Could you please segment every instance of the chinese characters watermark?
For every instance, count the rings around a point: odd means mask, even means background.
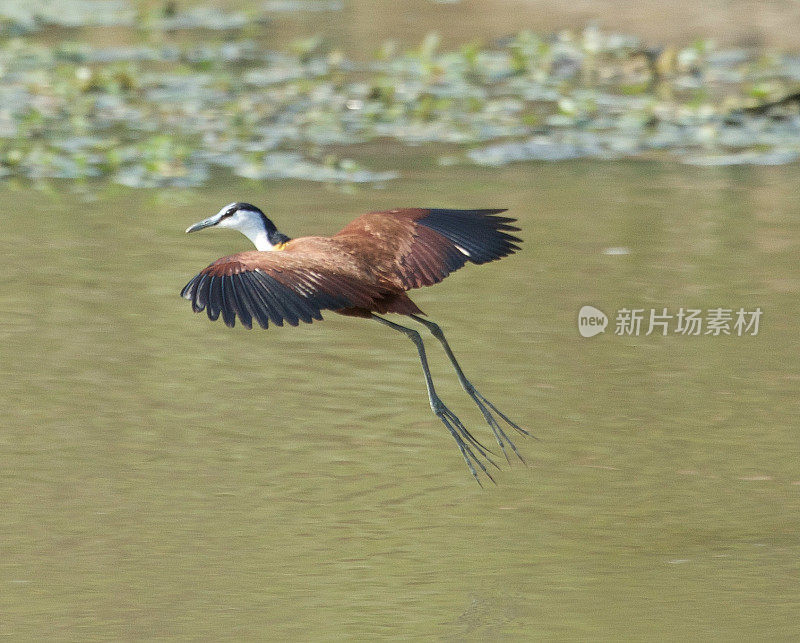
[[[750,310],[719,307],[705,309],[680,307],[676,310],[664,307],[647,309],[643,308],[622,308],[617,310],[614,316],[614,335],[621,336],[679,335],[696,336],[706,335],[715,336],[758,336],[762,311],[760,307]],[[584,337],[590,337],[605,332],[609,319],[602,311],[592,306],[583,306],[578,314],[578,326],[580,334]]]

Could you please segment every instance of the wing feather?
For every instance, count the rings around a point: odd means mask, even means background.
[[[258,294],[253,288],[250,282],[252,275],[251,273],[241,273],[241,284],[237,283],[237,290],[248,309],[253,319],[264,329],[268,328],[269,324],[269,317],[258,301]]]
[[[244,296],[242,280],[229,277],[228,280],[230,284],[237,315],[238,315],[243,326],[249,329],[252,329],[252,314],[247,305],[247,301]]]
[[[386,295],[386,289],[364,278],[347,258],[343,259],[306,252],[267,252],[251,251],[225,257],[214,262],[189,281],[180,294],[191,302],[194,312],[206,311],[209,319],[215,320],[222,316],[225,325],[234,326],[237,318],[246,328],[252,328],[253,319],[263,328],[268,328],[270,322],[281,327],[285,322],[294,326],[322,319],[321,311],[354,308],[370,308],[375,301]]]
[[[269,321],[278,326],[283,326],[284,320],[283,316],[277,313],[272,297],[262,288],[259,287],[259,283],[255,272],[245,272],[241,274],[246,283],[255,305],[257,306],[261,316],[260,324],[264,328],[268,328]]]
[[[231,296],[230,278],[227,276],[223,276],[220,278],[221,284],[221,315],[226,326],[232,327],[235,325],[236,311],[234,303]]]
[[[212,274],[209,283],[207,314],[212,321],[218,320],[222,306],[222,296],[221,294],[222,278]]]
[[[360,253],[365,253],[370,263],[383,271],[384,277],[405,290],[437,283],[468,262],[479,264],[499,259],[518,250],[521,239],[511,234],[520,229],[512,225],[515,219],[498,215],[506,210],[499,209],[465,210],[439,209],[402,209],[364,214],[354,220],[332,238]],[[373,243],[365,243],[365,239],[371,239]]]
[[[201,312],[206,307],[208,299],[208,292],[210,276],[205,274],[198,274],[195,289],[197,294],[196,298],[193,299],[192,304],[194,312]]]

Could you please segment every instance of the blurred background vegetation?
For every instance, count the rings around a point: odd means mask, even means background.
[[[796,161],[800,147],[796,85],[800,76],[799,57],[754,43],[721,46],[711,35],[660,35],[651,43],[636,35],[602,30],[595,19],[578,29],[549,32],[515,14],[502,30],[457,3],[411,2],[400,13],[376,4],[287,0],[225,8],[172,2],[132,5],[116,0],[72,0],[66,3],[8,1],[0,11],[0,26],[6,35],[1,51],[0,171],[8,177],[107,180],[131,187],[197,186],[206,183],[217,169],[255,180],[295,178],[339,184],[380,183],[398,178],[399,169],[369,170],[364,144],[441,145],[427,152],[442,164],[504,165],[511,162],[581,158],[672,158],[693,165],[781,164]],[[488,17],[513,3],[481,5]],[[455,30],[444,23],[448,12],[457,17]],[[402,36],[411,22],[417,36]]]
[[[0,1],[0,210],[3,224],[0,335],[0,634],[15,639],[297,639],[381,638],[530,639],[796,638],[800,487],[797,423],[800,211],[800,117],[798,107],[800,8],[786,2],[722,2],[271,0],[221,2],[96,0]],[[466,372],[483,393],[542,440],[519,443],[531,466],[505,466],[495,487],[482,492],[470,477],[453,442],[429,411],[413,346],[377,325],[327,314],[324,323],[265,331],[232,330],[193,314],[177,294],[186,281],[215,258],[248,247],[240,234],[182,235],[185,227],[237,199],[257,203],[291,236],[332,233],[360,212],[402,206],[507,207],[522,229],[524,251],[500,263],[463,271],[413,297],[444,328]],[[576,313],[586,303],[603,309],[762,308],[758,336],[578,336]],[[429,348],[438,391],[475,433],[490,437],[433,343]]]

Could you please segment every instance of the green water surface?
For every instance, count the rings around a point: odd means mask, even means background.
[[[708,169],[638,163],[529,165],[496,170],[437,168],[420,161],[384,189],[349,192],[297,182],[256,184],[226,179],[195,191],[106,191],[89,199],[64,183],[46,191],[7,185],[0,189],[2,279],[0,289],[0,634],[15,640],[444,638],[449,639],[794,639],[800,631],[800,481],[798,427],[800,372],[797,353],[800,229],[797,167]],[[177,293],[190,277],[217,257],[247,248],[247,239],[227,230],[184,236],[183,229],[234,199],[259,203],[287,234],[332,233],[361,211],[399,206],[508,207],[523,229],[524,251],[499,263],[466,267],[441,284],[414,294],[415,301],[443,327],[467,374],[485,395],[540,438],[516,440],[530,466],[503,464],[495,485],[481,489],[470,476],[452,439],[428,407],[415,350],[409,340],[375,323],[331,315],[310,326],[246,331],[195,315]],[[613,329],[588,340],[577,334],[577,311],[589,303],[612,315],[620,308],[762,308],[758,336],[614,336]],[[434,377],[444,401],[488,444],[491,435],[434,341],[428,341]]]

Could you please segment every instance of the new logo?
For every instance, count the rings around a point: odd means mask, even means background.
[[[608,322],[608,317],[600,310],[592,306],[586,305],[581,308],[578,315],[578,330],[583,337],[588,338],[604,332]]]

